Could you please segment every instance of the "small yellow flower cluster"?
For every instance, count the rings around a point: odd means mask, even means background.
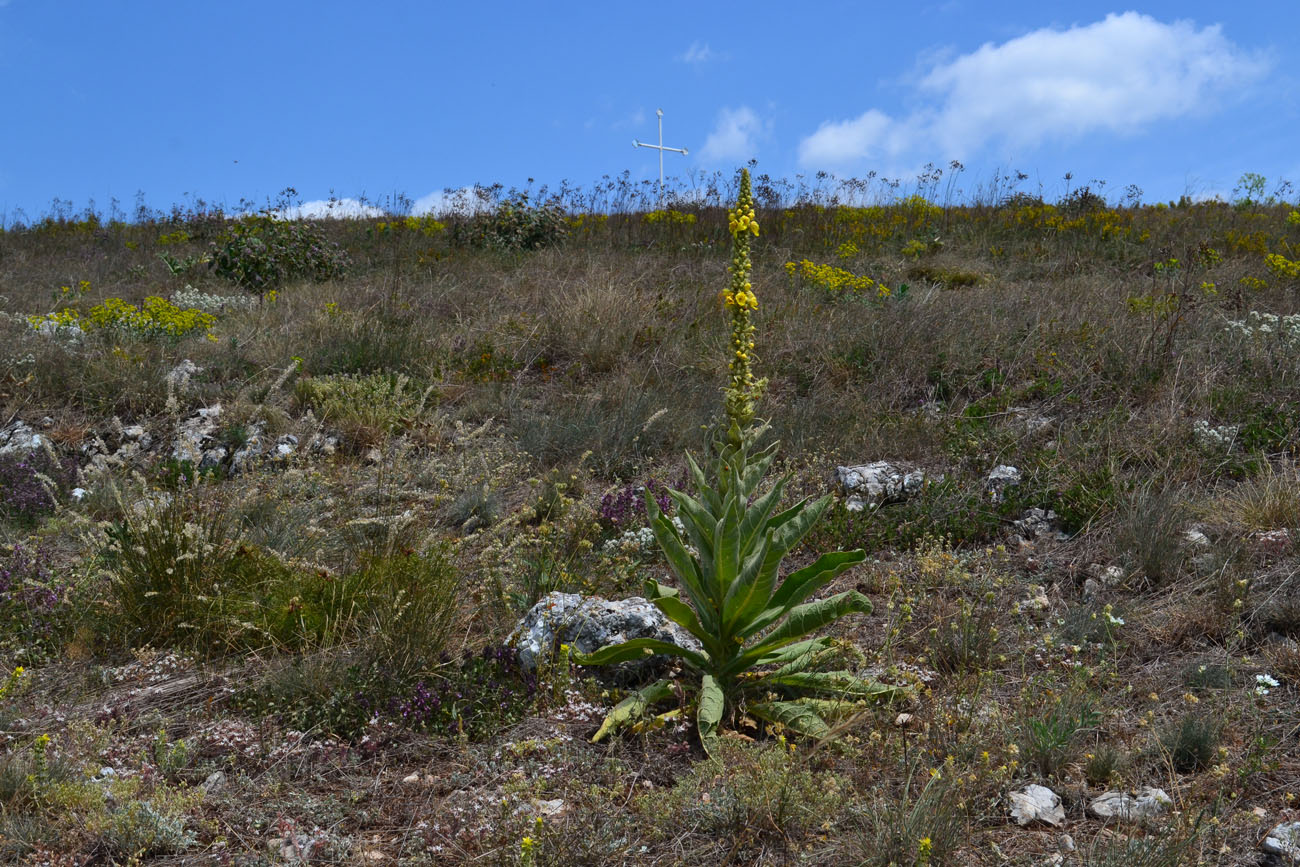
[[[649,224],[665,223],[681,225],[693,225],[698,221],[695,214],[682,212],[672,209],[666,210],[656,210],[646,213],[642,219]]]
[[[740,236],[750,231],[756,237],[759,233],[759,226],[751,200],[748,204],[742,205],[739,200],[736,208],[729,212],[729,230],[733,235]]]
[[[1277,277],[1284,279],[1300,279],[1300,260],[1292,261],[1279,254],[1269,254],[1264,258],[1268,267]]]
[[[183,230],[179,230],[174,232],[160,235],[157,240],[158,244],[164,246],[186,243],[192,239],[189,233]]]
[[[801,278],[808,284],[819,287],[833,294],[848,293],[860,294],[873,293],[879,298],[889,297],[893,294],[890,288],[868,277],[856,275],[846,270],[827,265],[819,265],[809,260],[805,259],[799,262],[787,262],[784,267],[791,278]]]
[[[50,314],[31,316],[27,319],[33,328],[39,328],[46,323],[51,323],[57,328],[78,327],[86,331],[97,329],[121,328],[145,337],[159,336],[176,339],[195,331],[208,332],[217,320],[215,315],[193,308],[183,309],[158,296],[148,296],[140,309],[120,298],[112,297],[93,307],[84,315],[71,308],[65,308]]]
[[[374,232],[378,234],[386,234],[404,232],[418,233],[430,238],[445,230],[446,225],[427,215],[422,217],[409,216],[403,219],[389,222],[379,222],[374,228]]]

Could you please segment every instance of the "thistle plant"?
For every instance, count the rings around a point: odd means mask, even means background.
[[[892,696],[901,690],[860,678],[848,671],[825,671],[824,662],[839,653],[829,638],[807,636],[850,612],[871,613],[870,600],[854,590],[809,602],[817,591],[866,557],[862,550],[824,554],[808,566],[781,578],[781,561],[811,529],[832,500],[830,495],[777,511],[788,476],[764,491],[762,482],[775,457],[777,444],[755,447],[768,426],[752,424],[765,383],[753,374],[754,327],[749,316],[759,306],[750,279],[749,239],[758,233],[747,171],[742,173],[739,197],[729,221],[734,246],[730,286],[723,296],[732,324],[728,385],[724,389],[724,416],[711,442],[713,458],[706,473],[688,453],[686,457],[696,496],[669,489],[680,523],[665,516],[651,491],[646,492],[646,508],[656,540],[676,580],[676,587],[649,581],[645,593],[665,615],[700,641],[699,650],[655,639],[636,639],[574,658],[584,665],[610,664],[659,653],[677,657],[699,681],[695,696],[697,728],[705,752],[716,753],[721,725],[742,712],[809,737],[824,738],[831,734],[830,719],[853,711],[862,700]],[[612,710],[593,740],[599,740],[620,727],[642,725],[651,707],[676,693],[669,681],[660,680],[632,694]],[[658,715],[667,720],[679,711]]]

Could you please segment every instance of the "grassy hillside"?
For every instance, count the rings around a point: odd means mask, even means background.
[[[783,736],[741,713],[711,758],[688,721],[588,743],[622,690],[578,666],[554,664],[526,674],[505,639],[520,616],[552,589],[624,599],[668,573],[660,555],[634,534],[647,524],[640,488],[689,487],[685,452],[702,455],[720,412],[729,356],[727,184],[674,193],[664,206],[624,180],[555,197],[494,191],[458,216],[287,221],[194,208],[121,220],[66,212],[0,232],[0,639],[11,675],[0,689],[0,857],[14,863],[104,863],[867,864],[1042,864],[1070,833],[1069,865],[1260,864],[1256,842],[1278,822],[1300,818],[1300,477],[1300,214],[1274,200],[1114,206],[1086,187],[1052,203],[994,186],[981,205],[944,205],[937,175],[911,195],[862,206],[862,189],[757,182],[759,236],[752,245],[756,372],[769,380],[759,411],[790,481],[785,500],[833,491],[838,499],[790,559],[797,569],[827,550],[865,548],[869,558],[827,588],[866,593],[876,612],[833,623],[837,663],[912,691],[907,701],[854,707],[825,742]],[[879,460],[925,475],[919,490],[861,512],[847,509],[834,471]],[[1101,821],[1084,810],[1103,791],[1161,787],[1173,806],[1140,822]],[[1050,786],[1065,802],[1066,826],[1015,825],[1009,795],[1031,782]],[[1018,468],[1019,483],[993,492],[987,477],[999,465]]]

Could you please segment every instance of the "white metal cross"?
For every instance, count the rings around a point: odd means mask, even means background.
[[[663,155],[664,151],[671,151],[680,153],[684,155],[688,155],[688,149],[684,148],[679,148],[665,147],[663,144],[662,123],[663,113],[662,109],[657,109],[659,144],[657,145],[642,143],[634,138],[634,147],[643,147],[655,149],[659,150],[659,188],[662,192],[663,184]]]

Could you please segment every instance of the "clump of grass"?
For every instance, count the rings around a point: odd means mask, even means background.
[[[1089,700],[1065,697],[1058,697],[1039,713],[1028,715],[1022,720],[1020,746],[1027,759],[1045,778],[1054,776],[1067,764],[1073,760],[1080,736],[1093,729],[1100,720],[1100,715],[1094,710]]]
[[[1208,517],[1225,530],[1241,534],[1284,528],[1300,528],[1300,486],[1294,473],[1281,470],[1266,462],[1261,472],[1239,483],[1220,496],[1205,510]]]
[[[295,394],[301,403],[314,409],[325,423],[338,427],[349,442],[359,447],[374,445],[390,434],[400,430],[413,428],[428,420],[430,407],[429,399],[434,387],[423,387],[404,374],[392,373],[374,373],[365,375],[349,374],[303,377],[295,383]]]
[[[947,865],[968,836],[965,818],[952,795],[951,786],[940,776],[929,778],[919,792],[914,793],[914,782],[910,776],[900,796],[881,797],[868,805],[854,809],[851,825],[857,832],[846,836],[847,847],[864,867],[891,867],[895,865]]]
[[[684,828],[690,838],[727,839],[734,852],[794,851],[828,823],[834,826],[841,817],[849,792],[845,781],[830,773],[816,771],[785,739],[756,745],[724,739],[713,757],[697,764],[670,789],[648,795],[639,802],[637,811],[652,821],[651,837],[680,838]]]
[[[964,598],[958,602],[955,610],[941,611],[929,631],[931,656],[935,666],[941,673],[961,675],[977,673],[984,670],[991,658],[999,640],[999,631],[995,625],[997,612],[992,608],[996,597],[991,592],[974,603]]]
[[[1086,763],[1084,769],[1085,778],[1089,784],[1098,787],[1105,787],[1111,785],[1118,776],[1125,763],[1126,758],[1125,753],[1112,744],[1104,743],[1097,746],[1094,751],[1086,756]]]
[[[1157,490],[1149,485],[1138,490],[1120,507],[1114,543],[1117,550],[1122,552],[1140,582],[1152,587],[1164,587],[1177,578],[1187,558],[1187,549],[1183,535],[1187,513],[1183,497],[1175,490]]]
[[[1197,713],[1189,712],[1177,721],[1166,726],[1157,734],[1157,742],[1162,754],[1166,756],[1175,770],[1181,773],[1191,773],[1205,769],[1213,763],[1224,728],[1220,721]]]

